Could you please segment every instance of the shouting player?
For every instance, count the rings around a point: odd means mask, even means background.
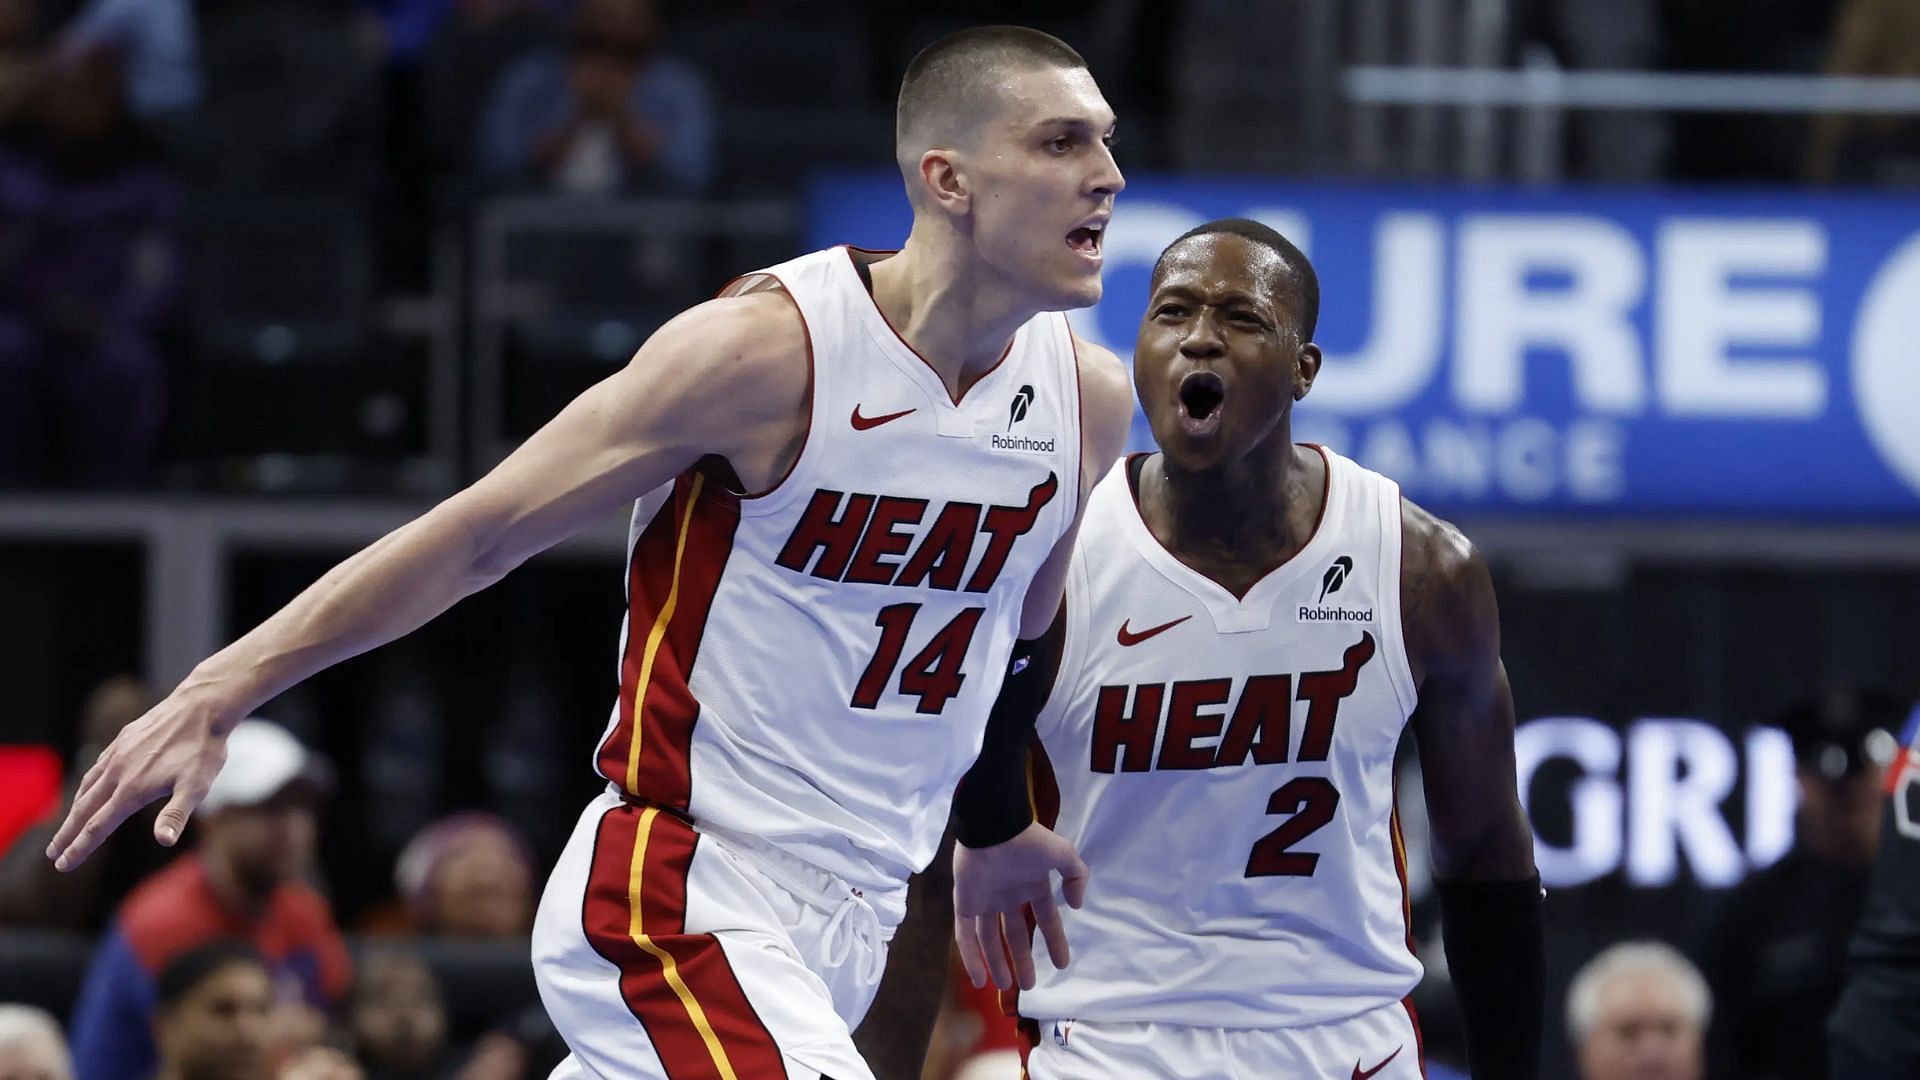
[[[1018,1010],[1037,1025],[1032,1077],[1411,1079],[1424,1075],[1417,1022],[1407,998],[1422,974],[1412,951],[1392,763],[1405,725],[1412,723],[1423,766],[1447,949],[1477,1080],[1533,1077],[1538,1069],[1542,984],[1539,883],[1515,786],[1513,706],[1500,656],[1496,603],[1485,563],[1459,531],[1402,498],[1395,483],[1325,449],[1292,443],[1289,412],[1319,374],[1317,279],[1305,256],[1273,230],[1233,218],[1204,225],[1174,242],[1156,264],[1135,355],[1135,385],[1160,451],[1122,460],[1091,495],[1059,619],[1002,689],[1002,701],[1042,698],[1033,802],[1093,870],[1084,908],[1064,918],[1077,955],[1070,969],[1035,974],[1015,935],[1012,973],[994,919],[955,917],[963,960],[976,981],[1021,982]],[[1011,836],[1029,822],[1020,743],[998,722],[960,808]],[[964,833],[954,869],[963,896],[999,881]]]
[[[915,218],[897,255],[830,248],[748,276],[657,330],[625,369],[584,393],[488,476],[335,568],[276,615],[202,664],[158,707],[129,727],[89,771],[49,854],[70,869],[136,808],[170,794],[155,833],[172,844],[223,762],[226,733],[259,704],[327,666],[405,634],[618,505],[634,500],[617,704],[593,760],[609,788],[587,808],[548,883],[532,937],[540,994],[573,1053],[556,1076],[673,1078],[870,1077],[848,1034],[870,1004],[910,877],[935,855],[956,783],[973,762],[1014,641],[1041,635],[1055,612],[1083,496],[1120,450],[1130,414],[1123,371],[1110,353],[1075,340],[1061,313],[1100,298],[1102,232],[1124,181],[1109,151],[1114,117],[1080,56],[1055,38],[1019,27],[959,31],[912,61],[898,97],[897,151]],[[1060,839],[1037,827],[981,854],[999,876],[1045,894],[1057,869],[1076,891],[1084,869]]]

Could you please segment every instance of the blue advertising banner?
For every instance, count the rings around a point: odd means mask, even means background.
[[[1399,480],[1412,498],[1452,511],[1920,519],[1920,198],[1758,192],[1449,190],[1135,178],[1120,199],[1106,242],[1105,299],[1072,316],[1079,333],[1130,357],[1154,259],[1180,233],[1213,217],[1247,216],[1273,225],[1311,256],[1323,286],[1317,339],[1327,357],[1321,380],[1296,413],[1295,437],[1327,444]],[[809,245],[898,246],[911,217],[895,173],[821,177],[811,192]],[[1144,420],[1135,419],[1135,448],[1149,446]]]

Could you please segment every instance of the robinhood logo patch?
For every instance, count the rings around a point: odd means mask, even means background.
[[[1329,606],[1326,602],[1329,597],[1339,592],[1352,572],[1354,564],[1350,556],[1343,555],[1336,558],[1323,574],[1320,592],[1314,605],[1300,605],[1297,610],[1297,620],[1302,623],[1339,622],[1369,623],[1374,621],[1374,612],[1370,606],[1363,608],[1349,608],[1336,604]]]

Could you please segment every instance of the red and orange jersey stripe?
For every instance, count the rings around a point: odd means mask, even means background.
[[[742,989],[718,940],[713,935],[685,933],[686,891],[697,835],[689,823],[657,808],[622,805],[602,816],[583,911],[584,929],[595,950],[619,969],[622,997],[651,1040],[670,1080],[744,1080],[787,1075],[781,1053]]]
[[[689,753],[700,706],[688,684],[714,598],[731,552],[739,518],[738,500],[729,493],[709,487],[703,475],[693,471],[676,479],[670,501],[658,511],[634,545],[629,564],[627,635],[622,663],[618,721],[596,755],[599,773],[631,794],[663,807],[685,809],[690,794]]]

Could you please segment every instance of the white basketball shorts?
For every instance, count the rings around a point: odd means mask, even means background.
[[[905,891],[884,898],[864,894],[823,871],[745,838],[720,837],[669,811],[629,802],[610,790],[588,805],[547,883],[533,928],[533,963],[542,1002],[572,1052],[552,1075],[559,1080],[873,1080],[850,1037],[878,987],[892,930],[905,914]]]
[[[1028,1056],[1028,1073],[1032,1080],[1249,1080],[1421,1080],[1425,1076],[1418,1023],[1409,1003],[1398,1002],[1344,1020],[1297,1028],[1251,1029],[1200,1028],[1154,1022],[1096,1022],[1076,1019],[1038,1020],[1029,1032],[1036,1041]]]

